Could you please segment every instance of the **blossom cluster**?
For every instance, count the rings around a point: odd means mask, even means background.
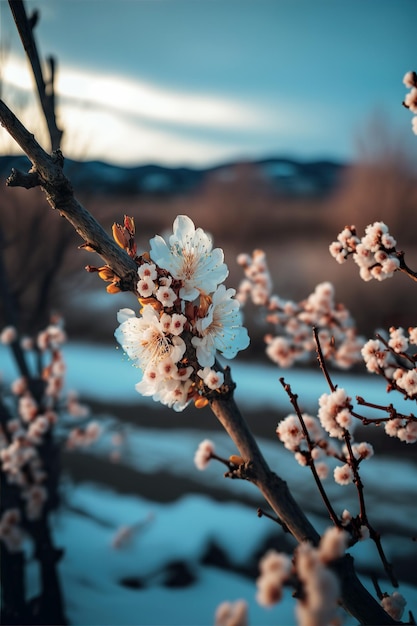
[[[314,462],[317,473],[321,479],[325,479],[328,474],[328,467],[325,461],[326,454],[329,455],[333,450],[336,454],[336,450],[331,446],[328,438],[318,419],[306,413],[302,413],[302,417],[305,427],[309,433],[310,447],[309,447],[303,427],[297,415],[291,414],[286,417],[279,422],[276,431],[277,436],[287,449],[293,452],[296,460],[300,465],[305,466],[310,462]]]
[[[159,235],[150,240],[150,252],[137,258],[138,268],[137,295],[142,307],[138,318],[132,309],[121,309],[118,314],[119,327],[115,330],[115,337],[127,355],[143,371],[142,380],[135,385],[137,391],[181,412],[193,399],[197,407],[204,405],[206,394],[220,389],[224,381],[223,374],[216,365],[217,351],[227,358],[232,358],[249,344],[248,334],[243,326],[238,302],[234,289],[228,289],[222,284],[229,272],[221,248],[213,249],[211,238],[200,228],[196,229],[191,219],[185,216],[178,216],[174,222],[172,234],[167,241]]]
[[[0,429],[0,470],[5,478],[5,485],[11,485],[11,494],[17,486],[19,496],[16,508],[5,509],[0,524],[0,537],[11,551],[16,550],[18,545],[18,524],[14,510],[18,511],[19,520],[28,521],[39,519],[48,500],[48,463],[47,452],[52,444],[52,431],[57,422],[59,410],[62,404],[62,392],[64,384],[65,365],[61,348],[66,339],[61,318],[55,317],[44,331],[40,332],[35,341],[28,338],[20,340],[17,331],[14,327],[6,327],[0,334],[0,340],[5,346],[17,341],[25,356],[29,352],[35,352],[38,371],[34,377],[21,376],[13,381],[10,388],[11,397],[4,399],[5,414]],[[74,396],[70,396],[66,409],[73,415],[86,415],[86,409],[80,405]]]
[[[274,332],[265,335],[266,351],[269,358],[283,368],[292,367],[294,363],[310,360],[315,356],[316,346],[311,328],[317,327],[321,347],[326,358],[335,365],[341,368],[348,368],[361,360],[360,352],[364,340],[357,336],[354,320],[347,309],[341,304],[335,302],[335,293],[333,285],[327,281],[316,286],[315,290],[305,299],[297,303],[272,294],[272,282],[264,252],[256,249],[252,255],[240,254],[237,262],[243,267],[245,276],[239,287],[237,296],[242,305],[250,299],[255,304],[265,308],[266,321],[273,325]]]
[[[403,103],[405,107],[409,109],[414,115],[412,119],[412,128],[413,132],[417,135],[417,75],[415,71],[410,71],[405,74],[403,81],[404,85],[410,90],[406,95]]]
[[[276,431],[277,436],[287,449],[293,452],[296,460],[301,466],[314,465],[317,474],[320,479],[326,479],[329,472],[328,459],[335,459],[343,464],[334,467],[333,474],[335,482],[341,485],[346,485],[352,482],[354,478],[354,473],[360,462],[373,456],[373,446],[366,442],[353,443],[353,429],[351,408],[351,399],[342,388],[338,388],[329,394],[325,393],[319,399],[319,408],[317,417],[304,413],[300,415],[290,414],[279,422]],[[346,441],[348,436],[351,448],[347,448],[346,442],[342,447],[337,440]]]
[[[325,531],[317,548],[306,542],[302,542],[295,551],[293,560],[284,554],[271,550],[260,560],[260,575],[257,581],[257,601],[264,606],[271,606],[281,600],[284,584],[297,584],[298,589],[296,611],[297,621],[300,626],[309,626],[313,624],[327,624],[334,623],[338,616],[340,592],[340,585],[337,577],[329,567],[332,562],[344,555],[348,540],[348,535],[344,530],[333,527]]]
[[[362,350],[363,359],[369,372],[382,375],[388,381],[388,391],[396,390],[401,393],[406,399],[417,400],[417,355],[408,353],[409,347],[417,345],[417,327],[410,327],[407,332],[401,327],[390,327],[389,335],[386,340],[381,337],[369,340],[364,346]],[[388,436],[395,437],[407,443],[415,443],[417,439],[417,417],[411,413],[405,416],[396,413],[389,419],[385,420],[385,431]]]
[[[381,281],[393,276],[394,272],[400,268],[400,261],[395,247],[397,243],[395,239],[389,232],[389,230],[385,223],[381,222],[376,222],[366,227],[365,234],[361,239],[357,236],[355,226],[346,226],[338,235],[336,240],[330,244],[329,249],[332,256],[340,263],[344,263],[350,254],[360,269],[360,276],[365,282],[374,279]]]

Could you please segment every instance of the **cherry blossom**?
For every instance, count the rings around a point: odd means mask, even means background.
[[[118,321],[121,322],[115,333],[116,338],[119,342],[126,354],[144,370],[149,365],[155,365],[165,358],[169,356],[178,362],[185,351],[185,345],[183,341],[180,337],[173,337],[170,339],[165,333],[158,314],[154,308],[150,305],[144,305],[141,317],[137,318],[133,310],[125,309],[118,313]]]
[[[333,285],[327,281],[317,285],[315,289],[308,297],[297,303],[272,293],[272,283],[264,252],[256,249],[251,255],[239,254],[237,261],[244,268],[245,277],[241,282],[236,297],[243,306],[250,298],[254,304],[263,307],[266,322],[273,326],[273,332],[265,334],[266,352],[271,360],[282,368],[288,368],[299,362],[304,362],[315,357],[315,343],[313,339],[312,327],[317,327],[321,345],[325,358],[341,368],[348,368],[360,361],[360,351],[364,341],[356,332],[354,320],[347,309],[335,300],[335,291]],[[346,232],[341,239],[345,242],[349,239]]]
[[[274,550],[269,550],[259,563],[260,575],[256,582],[257,588],[257,600],[260,605],[265,606],[271,606],[277,603],[281,598],[283,585],[288,579],[291,573],[292,567],[291,559],[285,554],[279,553]]]
[[[169,244],[158,234],[150,242],[150,254],[152,259],[158,266],[168,270],[174,278],[181,281],[182,285],[179,294],[182,299],[192,301],[198,297],[200,292],[209,293],[213,292],[219,284],[223,282],[228,274],[228,269],[223,261],[224,257],[223,252],[220,248],[212,249],[212,240],[201,228],[196,229],[191,219],[186,216],[181,215],[174,220],[173,233],[169,238]]]
[[[196,451],[194,458],[194,462],[197,468],[202,471],[207,467],[214,453],[215,449],[214,443],[209,439],[204,439],[199,445]]]
[[[198,362],[203,366],[213,366],[217,349],[225,358],[232,358],[236,356],[237,352],[249,346],[249,339],[246,328],[242,326],[242,319],[238,302],[234,297],[235,289],[226,289],[224,285],[220,285],[212,297],[212,302],[205,317],[197,321],[196,326],[199,336],[192,338],[192,343],[196,348]]]
[[[11,326],[7,326],[1,331],[0,336],[0,343],[5,344],[3,345],[8,345],[10,344],[17,339],[17,331],[15,327]]]
[[[296,609],[297,623],[301,626],[336,623],[339,608],[340,586],[337,575],[327,566],[344,554],[347,545],[348,535],[345,531],[337,528],[328,528],[324,534],[317,548],[307,542],[303,542],[296,548],[293,560],[285,554],[270,550],[259,562],[260,575],[256,582],[257,588],[257,600],[259,604],[270,607],[281,600],[284,584],[294,584],[297,591],[295,595],[297,599]]]
[[[150,241],[150,262],[148,253],[136,258],[138,265],[137,295],[142,307],[138,315],[131,309],[121,309],[117,317],[119,325],[115,332],[115,337],[127,355],[142,371],[142,379],[134,386],[138,392],[178,411],[182,410],[193,400],[197,406],[203,406],[208,393],[220,389],[224,381],[224,375],[215,364],[218,352],[226,358],[232,358],[249,344],[249,338],[246,330],[242,325],[240,306],[235,290],[226,288],[221,282],[228,274],[227,266],[223,262],[223,250],[213,249],[210,237],[201,229],[196,229],[192,221],[186,216],[178,216],[174,222],[173,233],[167,243],[162,237],[156,236]]]
[[[319,409],[318,414],[322,427],[333,437],[342,439],[344,434],[344,430],[349,427],[351,423],[350,404],[351,399],[347,395],[344,389],[340,388],[329,394],[323,393],[319,399]]]
[[[417,87],[417,76],[416,72],[412,71],[408,71],[404,76],[403,79],[403,84],[408,88]]]
[[[224,373],[213,370],[208,367],[206,367],[197,372],[200,377],[208,388],[213,390],[220,388],[224,381]]]
[[[366,227],[364,236],[359,240],[354,226],[346,226],[337,237],[337,241],[332,242],[329,247],[330,254],[340,263],[345,262],[348,256],[352,255],[355,262],[360,267],[360,276],[364,281],[368,281],[373,278],[380,281],[392,277],[395,271],[399,269],[400,263],[395,247],[397,242],[389,232],[387,225],[383,222],[376,222]]]
[[[353,473],[351,468],[347,463],[342,466],[337,466],[334,470],[334,478],[336,482],[340,485],[346,485],[352,483],[353,479]]]

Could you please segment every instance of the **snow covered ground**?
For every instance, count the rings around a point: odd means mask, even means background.
[[[65,510],[58,516],[55,526],[55,537],[58,544],[66,547],[66,554],[60,568],[69,620],[74,624],[89,625],[126,624],[164,626],[207,626],[214,623],[215,609],[224,600],[234,601],[243,597],[248,603],[251,626],[294,625],[294,604],[289,590],[285,593],[282,603],[270,609],[265,609],[256,604],[254,583],[250,578],[203,563],[203,558],[208,542],[214,539],[233,563],[244,565],[261,543],[265,523],[257,518],[252,509],[238,504],[217,503],[203,496],[188,495],[169,505],[156,504],[135,496],[122,496],[91,484],[69,488],[69,503],[93,517]],[[126,547],[116,550],[112,546],[112,540],[121,521],[131,524],[148,519],[151,512],[153,518]],[[179,561],[186,564],[193,578],[189,585],[180,587],[169,587],[169,565]],[[401,584],[401,589],[414,613],[417,607],[417,592],[411,586]],[[365,558],[370,562],[375,560],[370,550]],[[345,624],[355,624],[355,620],[348,619]],[[131,588],[137,580],[137,588]]]
[[[72,342],[64,346],[63,350],[67,367],[67,389],[76,389],[80,396],[103,401],[110,400],[122,404],[154,404],[153,400],[139,395],[133,386],[141,379],[141,370],[132,365],[115,342],[114,346]],[[293,369],[287,370],[279,369],[274,366],[249,363],[238,359],[231,362],[224,360],[224,364],[230,364],[232,368],[232,376],[237,385],[235,395],[237,402],[247,409],[289,407],[288,397],[279,383],[279,378],[283,377],[299,395],[305,407],[317,407],[317,397],[329,390],[320,369],[312,370]],[[337,372],[335,381],[339,387],[343,387],[353,397],[361,393],[370,402],[385,401],[380,397],[385,396],[386,405],[394,400],[394,396],[384,394],[385,382],[377,376],[359,376]],[[0,345],[0,371],[5,381],[9,380],[18,373],[9,350]],[[395,396],[395,403],[398,409],[409,413],[410,405]]]
[[[260,503],[257,491],[248,483],[224,479],[222,466],[212,462],[205,472],[199,472],[192,462],[197,444],[207,435],[193,425],[162,431],[157,422],[153,428],[124,423],[123,431],[126,436],[119,465],[137,471],[138,483],[131,493],[118,493],[111,487],[82,480],[76,483],[67,478],[63,483],[63,507],[54,517],[54,536],[57,545],[65,548],[65,557],[59,565],[69,621],[77,625],[134,624],[138,626],[205,626],[213,623],[216,608],[222,601],[243,598],[249,603],[250,626],[292,625],[294,605],[289,590],[280,604],[268,611],[257,604],[255,581],[243,571],[253,562],[273,533],[278,542],[283,539],[281,530],[267,519],[257,517],[256,510]],[[417,463],[404,459],[376,456],[363,465],[362,475],[372,524],[383,531],[384,546],[390,559],[402,565],[401,591],[408,601],[407,607],[417,615],[417,584],[405,584],[409,574],[415,576],[415,567],[411,565],[417,546],[410,538],[416,535]],[[108,401],[112,404],[146,405],[153,402],[138,395],[133,388],[141,373],[126,361],[120,350],[110,347],[70,344],[65,347],[68,387],[77,389],[82,399]],[[288,407],[288,400],[277,380],[282,374],[303,399],[304,405],[314,408],[318,396],[327,389],[320,372],[290,370],[283,373],[275,368],[237,362],[232,364],[233,377],[237,384],[236,400],[243,406],[255,409]],[[299,466],[273,436],[260,441],[261,448],[271,465],[289,484],[296,498],[305,508],[314,525],[321,531],[327,526],[326,514],[307,469]],[[144,498],[140,483],[161,472],[175,480],[187,479],[200,488],[167,502]],[[375,377],[354,377],[341,374],[336,382],[353,395],[361,392],[368,400],[381,401],[385,386]],[[118,417],[101,416],[106,429],[103,437],[84,454],[92,465],[96,459],[108,460],[113,446],[111,436]],[[351,550],[370,590],[372,586],[364,574],[379,568],[375,546],[368,540]],[[341,511],[346,508],[356,515],[357,501],[355,489],[339,487],[330,480],[325,484],[335,509]],[[124,547],[115,550],[112,544],[117,528],[138,524],[138,530]],[[235,453],[233,443],[221,432],[208,433],[220,455]],[[15,371],[8,350],[0,347],[0,369],[6,382],[14,377]],[[208,547],[215,544],[228,564],[226,569],[207,561]],[[34,563],[29,572],[29,588],[35,593],[38,580]],[[225,495],[222,501],[215,500],[212,489],[220,489]],[[382,588],[391,593],[390,585],[380,579]],[[183,575],[176,579],[179,567]]]

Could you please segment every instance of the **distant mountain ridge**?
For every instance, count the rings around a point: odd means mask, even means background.
[[[242,162],[232,162],[208,168],[176,167],[169,167],[151,164],[128,167],[114,165],[100,161],[91,161],[79,162],[67,158],[64,168],[65,173],[70,179],[76,191],[82,191],[128,195],[141,193],[156,194],[173,194],[190,192],[203,182],[208,176],[217,177],[221,180],[232,180],[236,173],[236,169]],[[244,162],[252,166],[281,193],[294,196],[303,195],[326,195],[335,187],[346,164],[331,160],[304,161],[280,157]],[[6,179],[12,168],[27,171],[31,164],[25,156],[0,156],[0,179]]]

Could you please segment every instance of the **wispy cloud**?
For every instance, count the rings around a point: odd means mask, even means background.
[[[141,80],[74,67],[60,66],[56,82],[56,88],[59,105],[59,121],[65,130],[63,147],[66,155],[75,158],[97,158],[119,163],[156,162],[170,164],[186,164],[205,165],[229,159],[259,157],[273,152],[298,137],[304,144],[311,135],[318,132],[319,121],[312,124],[314,105],[310,101],[308,117],[299,104],[283,101],[266,103],[256,99],[255,93],[251,100],[245,102],[218,94],[175,90]],[[21,58],[10,56],[3,70],[3,81],[12,89],[33,93],[33,81],[26,62]]]
[[[238,128],[246,125],[261,127],[265,125],[265,113],[239,101],[208,93],[196,93],[164,88],[146,81],[67,66],[59,69],[56,84],[56,90],[59,97],[82,105],[114,110],[120,113],[139,117],[145,119],[188,126],[194,126]],[[32,83],[25,64],[19,59],[11,57],[7,62],[4,72],[4,80],[15,87],[22,89],[32,89]]]

